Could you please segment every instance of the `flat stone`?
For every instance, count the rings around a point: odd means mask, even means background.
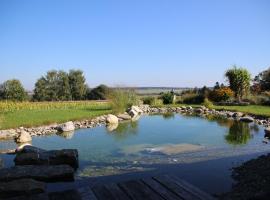
[[[36,181],[32,179],[19,179],[21,180],[16,180],[8,182],[0,182],[0,197],[12,197],[22,195],[29,195],[41,193],[45,192],[46,188],[46,184],[44,182]]]
[[[14,161],[16,165],[65,165],[63,164],[69,165],[74,168],[78,168],[78,162],[79,164],[78,155],[78,151],[75,149],[69,149],[57,150],[45,151],[37,148],[30,149],[32,148],[28,147],[22,151],[26,151],[26,153],[18,153],[15,158]]]
[[[130,120],[131,118],[131,117],[128,113],[125,113],[117,115],[117,117],[123,120]]]
[[[9,168],[0,169],[0,182],[4,182],[16,180],[21,179],[33,179],[41,181],[49,182],[66,181],[73,181],[74,179],[74,169],[68,165],[51,165],[47,166],[43,165],[36,166],[30,165],[26,165],[24,166],[17,166]]]
[[[46,152],[46,150],[33,146],[29,144],[27,144],[25,145],[19,146],[16,150],[17,153],[39,153]]]
[[[249,116],[244,116],[246,117],[242,117],[241,116],[240,121],[245,122],[252,122],[255,120],[253,118]]]

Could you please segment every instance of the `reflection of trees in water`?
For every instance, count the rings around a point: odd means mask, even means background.
[[[169,113],[165,113],[161,116],[163,116],[163,119],[170,119],[175,117],[174,113],[168,112]]]
[[[241,122],[235,121],[231,127],[229,129],[229,133],[225,136],[226,142],[233,145],[237,145],[246,144],[251,138],[251,130],[248,123]]]
[[[123,122],[119,123],[117,128],[111,132],[115,138],[119,139],[123,139],[129,136],[130,135],[132,135],[137,134],[138,130],[138,121],[130,121],[126,122]]]
[[[208,121],[212,121],[217,123],[220,126],[229,128],[234,124],[234,120],[230,120],[225,117],[222,116],[208,115],[206,117]]]

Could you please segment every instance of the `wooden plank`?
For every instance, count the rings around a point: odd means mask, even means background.
[[[78,191],[81,197],[81,200],[97,200],[96,196],[95,195],[91,189],[90,187],[83,187],[79,189],[78,190]]]
[[[177,184],[170,178],[165,176],[160,176],[156,177],[153,177],[153,179],[154,179],[160,183],[165,187],[170,190],[174,193],[180,197],[185,200],[200,200],[197,196],[187,191],[183,188],[181,187]]]
[[[153,190],[157,193],[162,197],[167,200],[182,200],[184,199],[180,197],[175,194],[166,188],[158,182],[155,180],[151,178],[146,178],[148,179],[142,179],[143,184],[144,183]]]
[[[105,187],[110,193],[113,198],[119,200],[130,200],[130,199],[124,192],[124,191],[119,188],[116,184],[112,183],[110,184],[106,184]]]
[[[106,188],[106,187],[102,185],[103,186],[94,186],[92,189],[92,190],[97,198],[99,200],[114,200],[113,196],[111,194]]]
[[[172,177],[170,178],[174,180],[174,182],[175,182],[180,186],[184,188],[186,190],[190,192],[198,197],[202,200],[215,200],[215,198],[205,192],[194,186],[184,180],[183,180],[178,177]],[[164,176],[171,177],[167,175],[166,175]]]
[[[121,189],[125,191],[128,196],[133,200],[162,200],[163,198],[153,191],[143,183],[139,181],[127,181],[129,182],[120,183],[118,184]]]

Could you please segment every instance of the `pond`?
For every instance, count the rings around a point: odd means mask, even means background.
[[[75,183],[68,185],[52,184],[52,188],[70,187],[79,186],[86,183],[90,184],[119,181],[166,173],[176,175],[212,194],[219,194],[230,190],[233,183],[231,176],[231,168],[239,165],[243,162],[250,159],[266,153],[270,151],[270,145],[262,143],[264,136],[264,128],[253,123],[244,123],[210,116],[206,118],[201,117],[176,114],[166,114],[160,115],[142,116],[137,122],[124,122],[119,124],[118,127],[107,127],[102,126],[91,129],[81,129],[71,133],[47,136],[33,137],[32,145],[48,150],[53,149],[74,148],[79,150],[80,166],[76,174],[76,179]],[[17,147],[13,141],[0,141],[0,149],[11,149]],[[2,155],[4,161],[5,167],[13,166],[13,155]]]

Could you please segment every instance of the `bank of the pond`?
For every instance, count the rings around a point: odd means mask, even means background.
[[[0,130],[22,127],[35,127],[43,125],[49,125],[55,123],[61,123],[71,121],[89,119],[106,114],[111,113],[111,107],[108,102],[88,101],[79,101],[75,102],[16,102],[1,102],[0,111]]]

